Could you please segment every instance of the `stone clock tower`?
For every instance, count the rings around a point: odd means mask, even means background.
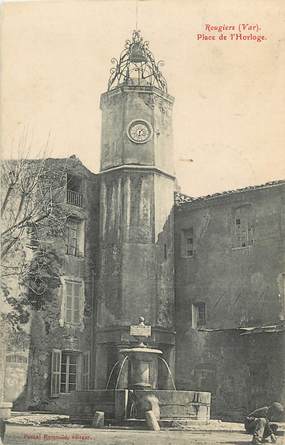
[[[97,290],[97,314],[95,338],[96,359],[95,364],[95,388],[105,388],[108,373],[119,358],[119,349],[135,340],[129,334],[129,325],[137,323],[139,316],[144,316],[146,324],[152,325],[152,336],[149,343],[163,350],[165,356],[173,370],[175,345],[174,332],[174,259],[173,220],[174,187],[175,181],[173,168],[172,109],[174,98],[167,93],[167,84],[146,42],[142,38],[139,31],[133,31],[132,40],[127,41],[119,60],[113,59],[114,66],[111,71],[108,89],[101,97],[102,123],[101,154],[100,231],[100,273]]]

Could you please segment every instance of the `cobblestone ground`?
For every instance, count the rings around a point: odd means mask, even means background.
[[[4,445],[77,445],[81,444],[100,445],[196,445],[212,444],[215,445],[249,445],[252,437],[240,431],[214,431],[210,432],[196,431],[167,431],[163,430],[157,433],[149,431],[108,429],[97,430],[89,428],[49,427],[39,427],[19,425],[7,425],[7,427]],[[279,437],[276,445],[285,445],[285,437]]]

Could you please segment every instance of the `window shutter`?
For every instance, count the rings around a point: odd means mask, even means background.
[[[73,323],[76,324],[80,323],[80,300],[82,288],[81,283],[73,283]]]
[[[84,283],[82,282],[71,281],[65,280],[65,289],[64,287],[65,295],[65,300],[64,298],[65,303],[64,307],[65,313],[64,318],[66,323],[73,325],[77,325],[80,324],[81,303],[81,299],[84,298],[84,289],[83,287]]]
[[[90,352],[88,351],[83,353],[82,368],[82,388],[83,390],[87,390],[89,389],[90,375]]]
[[[66,223],[65,234],[66,253],[70,255],[76,256],[80,256],[84,254],[84,221],[73,217],[69,217]]]
[[[62,355],[61,350],[55,349],[52,350],[51,363],[51,396],[54,397],[58,396],[60,394],[61,366],[61,357]]]

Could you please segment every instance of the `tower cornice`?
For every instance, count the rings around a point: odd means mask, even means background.
[[[141,86],[135,85],[137,86],[125,85],[120,85],[110,90],[105,92],[101,94],[100,103],[100,108],[102,108],[102,104],[109,99],[120,95],[126,93],[130,94],[134,93],[145,94],[150,95],[148,94],[153,94],[158,97],[163,99],[173,105],[175,98],[167,93],[164,92],[158,88],[154,86]]]
[[[113,173],[117,171],[134,171],[139,172],[137,171],[145,172],[147,171],[151,173],[155,173],[160,175],[165,176],[173,180],[176,180],[175,176],[154,166],[148,165],[137,165],[126,164],[115,167],[113,167],[100,171],[97,175],[101,175],[109,173]]]

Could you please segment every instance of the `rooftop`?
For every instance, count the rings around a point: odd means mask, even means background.
[[[246,187],[228,191],[220,192],[209,195],[198,197],[191,197],[179,192],[175,192],[175,203],[177,207],[180,207],[190,203],[199,202],[203,202],[219,198],[222,198],[230,195],[234,195],[250,191],[263,189],[277,186],[285,184],[285,180],[278,180],[269,182],[260,185],[250,186]]]
[[[76,168],[78,167],[87,174],[90,174],[96,176],[96,173],[87,168],[77,156],[75,154],[65,157],[53,157],[31,158],[26,157],[14,159],[2,159],[1,162],[3,164],[7,164],[11,166],[15,165],[34,164],[42,163],[51,167],[54,165],[60,166],[66,168]]]

